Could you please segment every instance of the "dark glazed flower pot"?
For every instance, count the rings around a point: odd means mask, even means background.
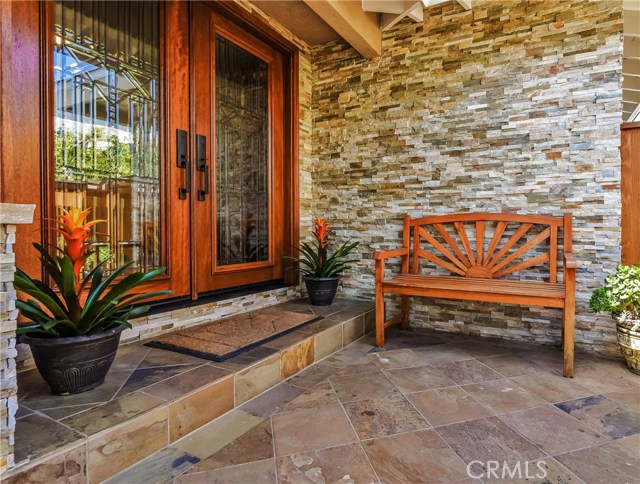
[[[22,338],[22,342],[30,346],[36,366],[43,378],[49,385],[53,394],[64,395],[81,393],[96,388],[102,384],[114,360],[123,327],[118,327],[103,333],[86,336],[55,338],[41,337],[36,334],[25,334]]]
[[[308,294],[312,304],[318,306],[327,306],[331,304],[336,294],[340,277],[340,276],[321,278],[305,276],[304,279]]]

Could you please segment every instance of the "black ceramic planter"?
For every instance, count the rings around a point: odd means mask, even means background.
[[[44,379],[50,387],[53,394],[64,395],[81,393],[100,386],[103,382],[114,360],[123,327],[119,327],[100,334],[85,336],[58,338],[40,337],[36,334],[22,336],[22,342],[29,345],[37,368]]]
[[[304,279],[308,294],[311,301],[312,305],[323,306],[327,306],[331,304],[336,294],[340,277],[340,276],[321,278],[305,276]]]

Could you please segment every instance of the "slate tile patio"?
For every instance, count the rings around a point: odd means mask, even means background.
[[[381,350],[374,347],[372,335],[360,340],[197,431],[169,447],[183,450],[179,476],[165,467],[163,482],[239,482],[266,483],[337,482],[341,481],[382,483],[449,482],[506,482],[496,478],[471,479],[467,471],[483,472],[484,465],[472,461],[500,460],[527,466],[532,475],[544,469],[547,478],[520,480],[515,477],[507,482],[600,483],[614,484],[636,482],[640,456],[640,430],[637,420],[640,410],[640,378],[627,372],[621,359],[609,359],[578,353],[574,380],[561,377],[562,352],[557,349],[478,340],[466,336],[444,335],[424,330],[405,332],[391,330],[387,345]],[[143,461],[119,475],[134,479],[143,477],[150,467]],[[439,343],[414,346],[411,336],[424,343],[430,337]],[[607,380],[600,385],[598,381],[606,372]],[[189,455],[200,462],[190,464]]]
[[[403,331],[391,329],[385,347],[375,348],[370,334],[273,387],[110,478],[108,482],[219,482],[264,483],[335,482],[345,479],[355,482],[501,482],[494,479],[470,479],[467,467],[473,461],[497,460],[525,464],[535,473],[544,468],[547,479],[509,482],[617,483],[636,482],[640,453],[640,377],[627,372],[622,361],[577,353],[575,379],[561,377],[562,353],[558,349],[480,340],[468,336],[443,334],[425,330]],[[254,364],[251,356],[228,365],[194,364],[191,357],[165,352],[137,346],[126,349],[102,393],[74,397],[69,407],[31,408],[50,404],[45,395],[24,393],[19,425],[32,425],[34,439],[47,439],[47,433],[65,431],[65,442],[74,442],[74,432],[90,436],[122,421],[151,415],[166,400],[197,394],[197,382],[203,379],[224,382],[235,368]],[[61,453],[60,469],[73,465],[77,457]],[[142,391],[122,392],[129,385],[134,389],[142,380],[145,384]],[[483,472],[484,465],[475,463],[468,468],[473,472]],[[206,396],[214,407],[217,398]],[[94,452],[101,452],[98,441]]]

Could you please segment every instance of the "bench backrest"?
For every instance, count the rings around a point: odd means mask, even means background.
[[[569,212],[562,217],[527,215],[507,213],[466,213],[414,218],[404,216],[403,246],[413,250],[413,258],[410,268],[408,257],[403,265],[403,273],[419,273],[421,260],[426,260],[462,277],[493,279],[540,265],[549,264],[549,282],[557,283],[558,247],[559,229],[562,229],[564,253],[572,253],[572,217]]]

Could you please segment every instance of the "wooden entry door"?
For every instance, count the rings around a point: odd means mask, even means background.
[[[284,152],[283,121],[284,117],[283,60],[280,53],[201,3],[191,3],[191,103],[192,109],[191,150],[193,163],[192,220],[193,275],[197,295],[215,290],[283,278],[284,212],[283,160]]]

